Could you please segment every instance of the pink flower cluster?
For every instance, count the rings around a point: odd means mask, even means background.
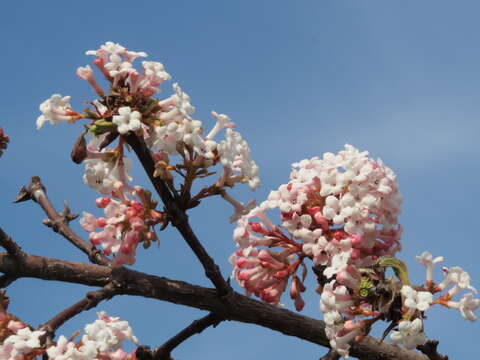
[[[322,312],[327,320],[327,333],[334,347],[342,353],[348,353],[348,342],[360,333],[364,323],[351,323],[357,314],[373,315],[372,306],[366,301],[356,301],[354,308],[352,300],[360,298],[361,278],[360,269],[373,266],[381,257],[394,255],[400,248],[401,228],[397,221],[402,200],[394,173],[379,160],[370,159],[367,152],[360,152],[351,145],[347,145],[339,154],[326,153],[323,157],[304,160],[295,164],[288,183],[271,192],[267,200],[239,219],[233,237],[240,249],[231,256],[230,261],[234,267],[232,275],[248,293],[253,293],[269,303],[278,304],[291,276],[290,294],[298,311],[304,306],[300,293],[306,289],[303,284],[306,274],[305,258],[311,259],[316,269],[320,269],[319,276],[329,283],[322,288]],[[277,226],[266,216],[266,210],[280,210],[281,225]],[[302,275],[296,274],[302,268]]]
[[[164,221],[165,217],[164,213],[158,211],[153,208],[150,200],[144,190],[140,187],[136,187],[133,192],[141,201],[129,200],[125,197],[116,199],[109,197],[98,198],[96,202],[97,206],[104,209],[104,217],[97,218],[90,213],[84,212],[80,222],[82,226],[86,231],[90,232],[89,239],[94,245],[101,245],[106,256],[114,253],[113,264],[117,265],[126,264],[131,265],[135,263],[135,257],[137,245],[142,242],[147,246],[153,241],[157,240],[157,236],[151,228],[155,225]],[[96,229],[103,229],[96,233]]]

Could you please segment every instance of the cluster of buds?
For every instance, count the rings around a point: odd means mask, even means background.
[[[126,264],[131,265],[135,263],[135,257],[137,245],[142,241],[144,249],[150,247],[151,243],[158,240],[157,236],[154,231],[154,226],[158,224],[166,224],[166,218],[165,213],[155,210],[156,203],[151,200],[151,194],[142,188],[137,186],[133,191],[140,201],[134,200],[129,200],[123,193],[121,198],[103,197],[97,199],[96,203],[98,207],[104,209],[104,217],[97,218],[90,213],[84,212],[80,222],[82,226],[86,231],[90,232],[89,239],[94,245],[101,245],[106,256],[114,253],[113,264],[118,265]],[[96,229],[103,229],[96,233]]]
[[[0,157],[2,156],[3,152],[7,147],[8,142],[9,144],[9,140],[8,136],[5,135],[3,128],[0,128]]]
[[[290,280],[290,295],[298,311],[305,306],[301,294],[306,288],[304,281],[307,275],[306,259],[311,259],[318,284],[317,291],[320,295],[320,307],[326,323],[326,333],[332,347],[343,356],[347,358],[351,342],[367,335],[375,321],[382,320],[392,322],[393,326],[398,325],[398,330],[392,333],[393,341],[410,349],[427,341],[423,331],[423,313],[433,302],[432,293],[447,285],[445,281],[435,287],[430,277],[425,288],[414,288],[410,286],[405,265],[393,256],[401,249],[400,240],[402,229],[397,220],[402,200],[394,172],[378,160],[369,159],[367,152],[360,152],[351,145],[346,145],[344,150],[337,154],[325,153],[322,159],[315,158],[294,164],[289,182],[270,194],[266,200],[238,220],[233,237],[239,249],[229,258],[234,268],[232,275],[248,294],[254,294],[266,302],[277,305]],[[472,300],[472,296],[467,294],[459,303],[452,302],[450,296],[460,289],[458,283],[447,294],[435,302],[454,308],[459,308],[466,319],[473,320],[473,308],[478,307],[478,300]],[[280,225],[276,225],[267,215],[268,210],[278,210],[280,214]],[[392,267],[399,280],[385,278],[386,267]],[[467,287],[466,275],[456,275],[464,280],[462,289]]]
[[[98,312],[98,319],[94,322],[85,326],[85,333],[79,341],[75,342],[73,336],[68,339],[61,334],[57,342],[47,347],[43,345],[47,332],[43,330],[33,330],[14,316],[7,313],[8,300],[3,291],[0,295],[0,360],[31,360],[42,357],[43,359],[56,360],[136,360],[135,351],[128,353],[122,349],[123,341],[128,340],[138,346],[138,340],[134,335],[128,322],[116,317],[108,317],[105,312]]]
[[[101,244],[107,254],[111,252],[116,253],[114,261],[118,264],[132,264],[134,260],[134,249],[141,240],[147,247],[156,237],[150,226],[160,223],[164,224],[164,216],[144,201],[136,202],[131,197],[140,194],[128,183],[133,180],[129,173],[131,164],[125,153],[127,136],[137,136],[148,147],[155,164],[154,176],[166,182],[171,190],[180,195],[182,208],[186,210],[198,205],[202,198],[220,194],[235,207],[235,216],[241,216],[249,209],[229,196],[225,191],[225,187],[232,187],[237,183],[246,183],[254,190],[259,184],[258,167],[251,158],[248,145],[239,133],[232,129],[236,126],[227,115],[211,112],[216,124],[205,136],[202,122],[191,117],[195,109],[190,102],[190,97],[174,82],[172,95],[162,99],[151,97],[160,92],[160,84],[171,79],[161,62],[143,61],[141,72],[133,65],[134,59],[147,57],[147,53],[130,51],[118,44],[107,42],[97,50],[87,51],[87,55],[95,55],[93,63],[101,72],[109,84],[108,91],[104,90],[95,78],[93,69],[89,65],[78,68],[77,75],[91,85],[99,98],[87,103],[92,106],[79,113],[72,109],[69,96],[54,94],[40,105],[41,114],[36,123],[39,130],[47,121],[54,125],[64,122],[71,123],[84,118],[90,123],[85,124],[86,131],[91,137],[87,144],[84,132],[78,139],[72,152],[72,161],[85,164],[84,182],[109,199],[109,203],[102,206],[105,210],[105,218],[96,219],[93,215],[85,214],[82,223],[85,229],[90,232],[90,240],[95,244]],[[209,168],[218,164],[223,168],[220,176],[213,184],[193,197],[190,193],[194,179],[210,176],[215,173]],[[175,190],[174,177],[175,173],[180,175],[185,181]],[[222,130],[226,128],[224,141],[214,140]],[[118,138],[118,145],[112,149],[107,147]],[[97,228],[103,228],[102,232],[92,232]]]

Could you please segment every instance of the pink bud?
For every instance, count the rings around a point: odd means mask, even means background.
[[[257,222],[249,222],[250,229],[254,232],[261,233],[265,230],[264,229],[261,223]]]
[[[317,223],[324,231],[328,231],[329,227],[328,220],[324,217],[322,216],[321,212],[319,212],[314,215],[314,218]]]
[[[363,242],[363,236],[355,234],[351,234],[353,235],[350,235],[350,238],[352,246],[357,247],[361,246]]]
[[[105,218],[103,217],[101,217],[97,219],[97,226],[100,227],[105,227],[107,224],[107,222]]]
[[[338,241],[345,239],[347,236],[347,234],[343,231],[335,231],[333,234],[333,238]]]
[[[273,276],[278,279],[284,278],[288,276],[289,275],[289,271],[287,270],[280,270],[282,271],[277,271]]]
[[[105,208],[110,202],[111,199],[108,197],[101,197],[103,198],[98,198],[96,199],[96,203],[97,207],[101,208]]]
[[[361,251],[358,249],[352,249],[350,256],[351,259],[354,260],[355,260],[361,257]]]

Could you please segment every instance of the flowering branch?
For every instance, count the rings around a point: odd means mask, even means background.
[[[147,347],[141,347],[137,350],[136,355],[139,360],[171,360],[171,352],[182,343],[193,335],[201,333],[202,331],[211,326],[215,327],[222,321],[219,316],[213,313],[211,313],[199,319],[194,321],[187,327],[171,338],[162,345],[154,350],[151,350]]]
[[[84,298],[67,308],[39,327],[42,330],[46,331],[49,338],[53,338],[57,329],[66,322],[83,311],[86,311],[97,306],[100,302],[111,298],[118,293],[118,288],[114,282],[109,282],[101,289],[96,291],[88,292]]]
[[[172,225],[176,227],[199,260],[204,268],[206,275],[214,285],[218,291],[220,295],[225,295],[232,291],[231,287],[222,276],[219,268],[207,252],[191,228],[188,221],[188,217],[184,211],[179,206],[174,197],[168,188],[164,180],[159,177],[154,177],[155,169],[155,164],[150,152],[143,140],[134,134],[131,134],[125,137],[127,142],[135,152],[148,176],[165,206],[168,215]]]
[[[218,294],[216,290],[193,285],[185,282],[172,280],[135,271],[122,267],[113,267],[82,263],[30,255],[26,255],[25,262],[19,266],[11,255],[3,253],[0,257],[0,271],[7,275],[14,274],[20,278],[25,277],[103,287],[113,280],[126,285],[120,287],[119,294],[147,297],[206,310],[230,320],[259,325],[276,331],[327,347],[329,347],[329,341],[325,334],[325,323],[293,312],[288,310],[267,304],[233,292],[222,299],[218,299]],[[384,342],[379,344],[377,339],[367,336],[360,341],[353,343],[350,352],[352,356],[362,358],[374,358],[378,360],[427,360],[425,355],[403,349]]]
[[[95,246],[91,245],[85,241],[72,230],[69,226],[69,222],[78,217],[78,214],[72,214],[68,206],[66,204],[62,213],[58,213],[47,196],[45,187],[38,176],[33,176],[30,183],[27,187],[22,186],[14,202],[17,203],[29,200],[33,200],[40,205],[48,217],[43,223],[47,226],[52,228],[56,232],[60,234],[76,247],[86,254],[91,262],[101,265],[108,265],[111,261],[100,252]]]

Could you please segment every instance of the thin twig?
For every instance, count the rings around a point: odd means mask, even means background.
[[[25,254],[22,250],[20,246],[9,236],[4,232],[2,228],[0,228],[0,246],[4,248],[9,254],[13,256],[19,261],[23,261]]]
[[[49,338],[53,338],[55,336],[55,332],[59,327],[72,318],[82,312],[90,309],[98,305],[98,303],[111,298],[119,292],[118,287],[114,283],[110,282],[101,289],[96,291],[88,292],[84,298],[69,307],[56,315],[44,324],[39,327],[41,330],[45,330],[47,333]]]
[[[27,255],[23,264],[19,266],[12,256],[7,254],[0,254],[0,271],[8,275],[14,275],[20,278],[26,277],[96,286],[105,286],[113,280],[126,285],[119,288],[119,294],[146,297],[192,307],[218,314],[221,318],[246,323],[254,324],[277,331],[285,335],[293,336],[322,346],[329,347],[329,341],[325,333],[325,326],[324,322],[285,309],[261,302],[232,291],[227,297],[219,298],[217,290],[193,285],[185,282],[172,280],[135,271],[122,267],[113,267],[67,261],[31,255]],[[350,350],[351,356],[363,359],[388,360],[429,360],[426,356],[417,352],[407,350],[384,342],[380,344],[377,339],[367,336],[362,341],[353,343]]]
[[[180,209],[172,194],[163,180],[158,177],[154,177],[155,168],[155,164],[150,151],[142,139],[140,139],[136,134],[132,134],[125,137],[126,142],[130,145],[136,154],[165,206],[166,211],[169,216],[173,226],[175,226],[200,261],[205,270],[206,275],[214,285],[221,296],[225,295],[232,291],[231,287],[223,277],[218,266],[210,256],[202,245],[190,226],[188,221],[188,217],[184,211]]]
[[[436,340],[428,340],[425,344],[417,346],[417,349],[427,356],[429,360],[448,360],[448,356],[439,354],[437,350],[437,349],[439,342]]]
[[[140,360],[171,360],[171,352],[182,343],[194,335],[199,334],[208,327],[213,326],[215,327],[223,320],[215,314],[211,313],[199,319],[194,321],[188,326],[182,330],[159,347],[151,351],[148,347],[141,347],[137,352],[137,358]]]
[[[76,247],[87,255],[91,262],[101,265],[109,265],[110,261],[99,249],[85,241],[70,228],[69,223],[71,221],[78,217],[78,214],[72,214],[70,208],[65,204],[64,209],[62,213],[58,213],[47,196],[45,187],[38,176],[33,176],[30,183],[27,187],[22,187],[14,203],[32,200],[40,205],[48,217],[43,222],[46,226],[50,227],[56,232],[60,234]]]

